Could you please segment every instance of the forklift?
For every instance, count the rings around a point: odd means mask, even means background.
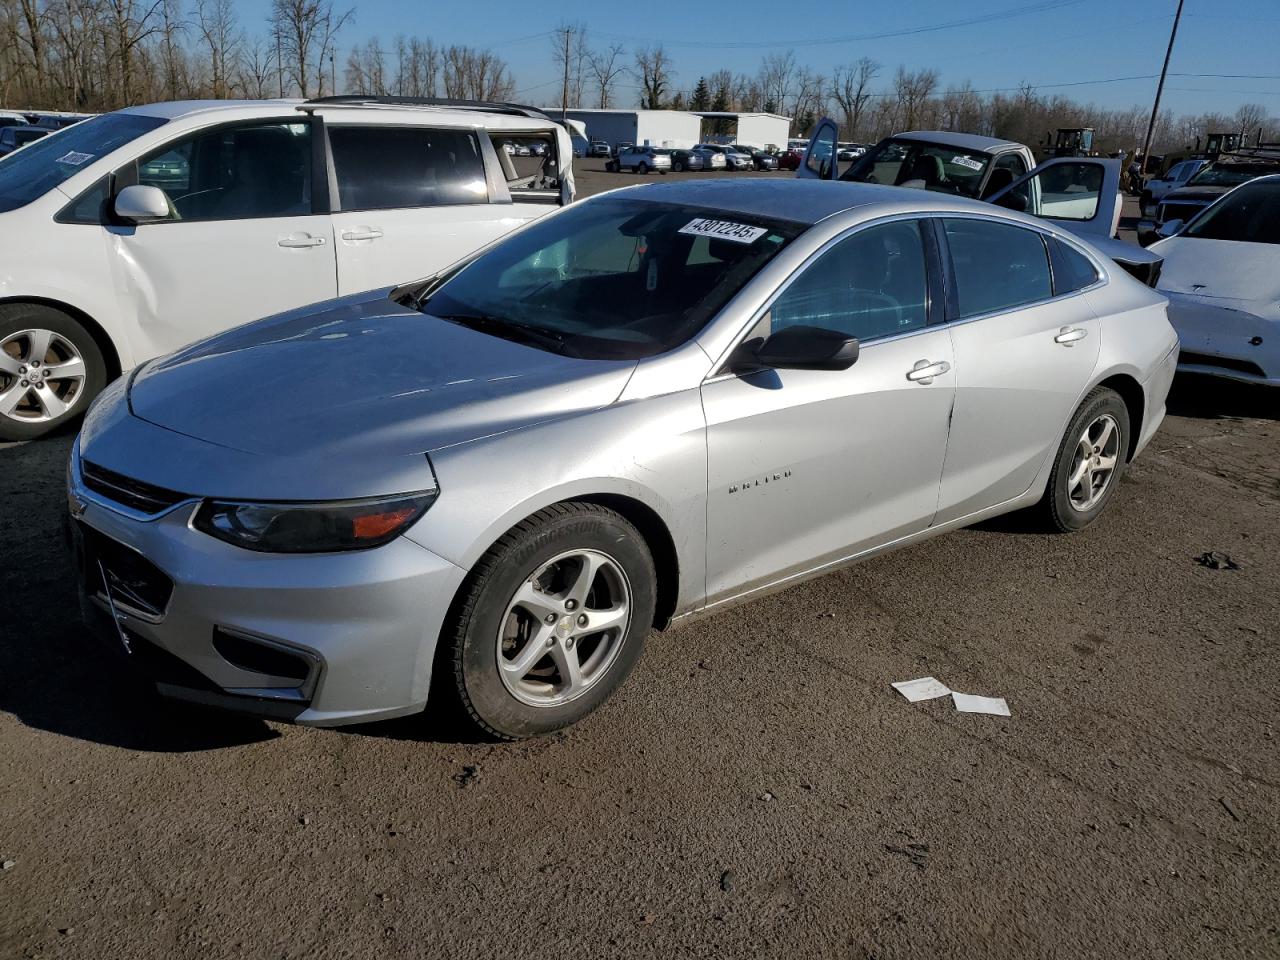
[[[1059,128],[1056,133],[1056,138],[1051,153],[1051,157],[1084,157],[1092,155],[1093,146],[1094,128]]]

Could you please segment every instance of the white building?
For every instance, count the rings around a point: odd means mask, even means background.
[[[601,140],[613,145],[623,142],[661,147],[688,148],[701,141],[701,116],[684,111],[629,109],[571,109],[564,114],[568,119],[584,123],[587,131],[586,135],[589,140]],[[561,116],[561,109],[547,106],[544,111],[555,120]]]
[[[726,135],[720,135],[713,138],[719,142],[734,143],[759,148],[771,145],[781,148],[785,148],[790,135],[791,118],[775,114],[756,112],[728,112],[698,111],[698,117],[713,120],[721,119],[736,121],[736,132]]]

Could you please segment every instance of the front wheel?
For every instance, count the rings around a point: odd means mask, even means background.
[[[1091,391],[1073,417],[1060,446],[1040,510],[1050,526],[1060,532],[1073,532],[1084,528],[1098,517],[1113,494],[1124,471],[1129,447],[1130,425],[1127,407],[1118,393],[1106,387],[1099,387]]]
[[[643,175],[647,175],[649,171],[649,168],[647,164],[641,161],[637,168],[637,173]]]
[[[52,431],[82,414],[90,402],[106,385],[106,368],[99,345],[80,323],[62,311],[42,304],[0,304],[0,440],[15,441],[34,439]]]
[[[505,534],[474,568],[466,584],[442,653],[452,659],[453,691],[469,718],[488,735],[501,739],[515,739],[548,733],[576,722],[594,711],[616,690],[633,668],[654,619],[656,575],[652,557],[640,533],[619,513],[594,504],[570,502],[543,509]]]
[[[683,172],[685,168],[683,162],[677,160],[674,163],[672,168],[674,172]]]

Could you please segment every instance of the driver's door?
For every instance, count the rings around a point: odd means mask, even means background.
[[[1120,192],[1121,161],[1101,158],[1064,158],[1051,159],[1037,166],[1004,189],[991,196],[989,202],[1045,219],[1088,240],[1114,237],[1118,228],[1123,198]]]
[[[797,179],[811,179],[834,180],[838,177],[837,147],[838,126],[832,119],[823,117],[814,128],[801,163],[797,170]]]
[[[903,220],[857,229],[811,260],[775,298],[746,339],[765,336],[784,327],[801,324],[836,329],[861,341],[859,359],[848,370],[774,369],[744,372],[719,371],[701,387],[707,424],[708,476],[707,592],[710,605],[926,529],[935,514],[955,390],[951,338],[946,326],[930,326],[930,290],[936,275],[920,229],[927,221]]]

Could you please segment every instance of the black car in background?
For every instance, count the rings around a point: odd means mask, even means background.
[[[729,147],[752,158],[756,170],[779,170],[779,160],[776,155],[768,151],[759,148],[743,145],[733,144]]]
[[[689,171],[701,171],[707,167],[704,153],[690,149],[671,149],[670,154],[672,161],[672,170],[676,172]]]

